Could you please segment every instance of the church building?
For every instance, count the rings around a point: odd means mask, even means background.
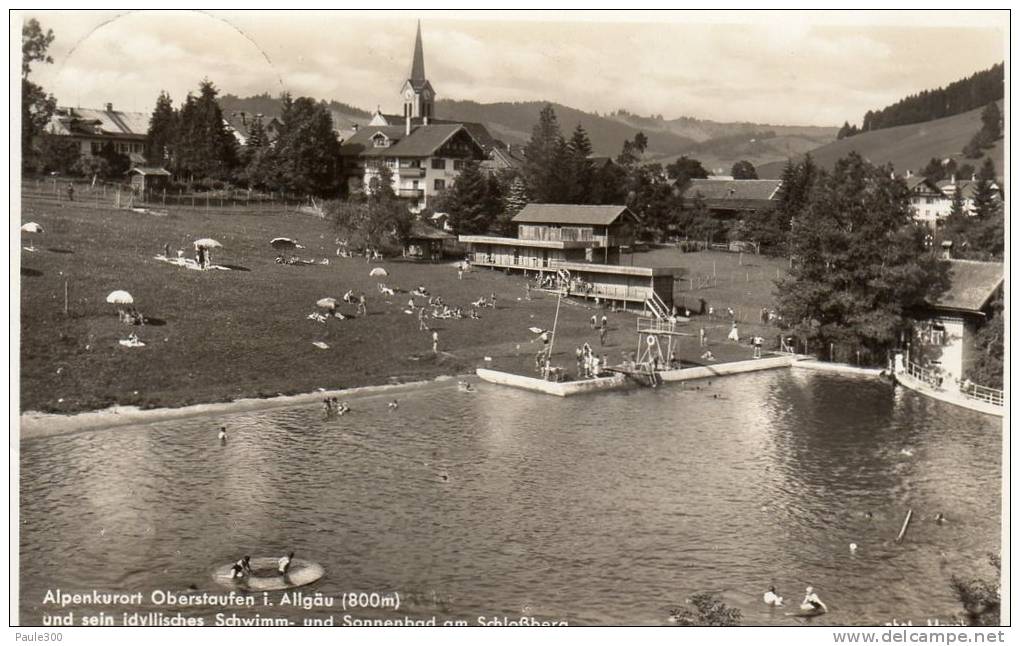
[[[384,114],[378,109],[367,125],[361,127],[341,145],[342,172],[349,192],[371,190],[373,180],[379,181],[382,166],[390,170],[392,187],[397,196],[410,202],[410,209],[417,213],[429,206],[432,199],[454,184],[465,163],[470,160],[481,162],[491,159],[498,145],[483,124],[440,119],[435,116],[435,91],[426,76],[420,22],[416,36],[410,73],[401,90],[402,114]]]

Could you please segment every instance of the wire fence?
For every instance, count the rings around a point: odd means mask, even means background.
[[[128,184],[67,178],[31,178],[22,180],[22,197],[26,198],[63,203],[77,203],[88,206],[115,208],[166,208],[246,212],[244,213],[271,213],[316,210],[321,203],[312,198],[283,191],[266,193],[239,189],[225,189],[203,192],[192,192],[179,188],[142,189]]]

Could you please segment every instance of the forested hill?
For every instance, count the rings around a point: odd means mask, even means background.
[[[1001,137],[993,142],[976,157],[966,157],[962,151],[982,127],[982,113],[985,108],[977,108],[964,113],[927,122],[903,125],[877,131],[863,132],[820,147],[810,152],[816,164],[830,170],[836,161],[855,151],[871,162],[877,164],[891,163],[898,172],[902,173],[909,169],[919,173],[932,158],[940,160],[953,159],[959,164],[969,164],[976,168],[980,168],[985,157],[991,158],[1000,175],[1004,168],[1004,142]],[[759,176],[763,178],[780,178],[786,161],[779,161],[757,167]],[[797,155],[792,157],[797,162],[803,155]]]
[[[479,103],[473,101],[439,100],[436,106],[436,114],[442,118],[485,123],[495,137],[509,143],[525,144],[530,138],[540,112],[547,103],[538,101],[518,102]],[[632,139],[641,129],[609,117],[582,111],[562,104],[551,103],[565,138],[579,124],[587,131],[595,154],[616,156],[620,151],[624,141]],[[691,138],[668,132],[646,132],[649,138],[649,156],[677,154],[688,151],[696,142]]]
[[[665,120],[660,117],[642,117],[621,111],[602,115],[554,103],[553,107],[564,136],[568,137],[578,123],[587,131],[595,154],[613,156],[620,152],[624,141],[632,140],[639,131],[648,137],[648,148],[644,156],[646,161],[668,163],[682,155],[695,156],[710,168],[726,172],[734,162],[745,158],[755,165],[786,159],[835,140],[836,127],[780,126],[749,123],[727,123],[687,118]],[[495,138],[510,144],[526,145],[545,101],[482,103],[472,101],[438,100],[435,113],[440,118],[484,123]],[[244,98],[226,94],[218,99],[224,113],[241,111],[279,117],[281,112],[280,100],[266,93]],[[337,101],[327,103],[337,130],[349,130],[354,124],[365,125],[372,116],[368,111]]]
[[[282,105],[280,99],[265,93],[244,98],[229,94],[225,94],[217,99],[224,113],[237,112],[246,112],[252,114],[263,114],[267,119],[273,117],[280,118],[282,111]],[[353,123],[365,124],[372,117],[368,111],[337,101],[333,100],[326,103],[333,117],[335,127],[339,129],[349,128]]]
[[[997,64],[989,69],[974,74],[967,78],[956,81],[943,88],[928,90],[907,97],[891,105],[876,111],[868,111],[864,116],[862,125],[860,130],[864,132],[903,125],[930,121],[963,113],[986,105],[1004,97],[1004,64]]]

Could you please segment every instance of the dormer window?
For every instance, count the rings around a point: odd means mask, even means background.
[[[376,133],[372,138],[373,146],[376,148],[383,148],[388,147],[390,143],[388,137],[382,133]]]

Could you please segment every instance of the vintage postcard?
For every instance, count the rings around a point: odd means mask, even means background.
[[[993,642],[1008,623],[1008,424],[1006,239],[1009,129],[1008,11],[841,12],[243,11],[24,11],[11,12],[11,39],[21,37],[20,80],[13,62],[11,114],[22,135],[12,143],[11,234],[17,401],[12,410],[12,624],[24,642],[77,627],[278,626],[360,627],[747,626],[781,628],[760,637],[788,642],[806,627],[828,627],[836,641],[910,641],[932,626],[955,626]]]

